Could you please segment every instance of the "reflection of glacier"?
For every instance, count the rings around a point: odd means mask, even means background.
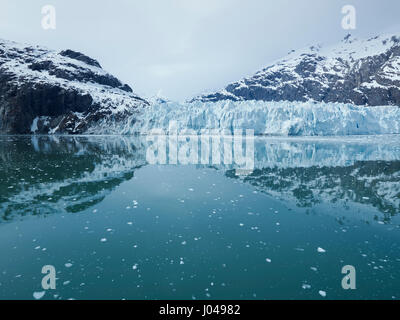
[[[235,165],[220,165],[216,167],[225,173],[227,177],[241,179],[266,193],[294,203],[298,206],[309,207],[319,204],[358,204],[379,210],[387,220],[392,216],[400,213],[400,140],[397,136],[337,138],[275,138],[257,137],[255,141],[255,168],[252,174],[242,177],[235,176]],[[91,137],[59,137],[55,136],[17,137],[4,137],[0,138],[0,220],[11,220],[24,215],[40,215],[54,213],[79,212],[98,204],[120,184],[132,178],[135,171],[146,165],[147,137],[129,137],[113,136]]]
[[[258,139],[256,145],[256,168],[252,174],[242,178],[246,182],[271,195],[293,202],[298,206],[309,207],[321,203],[342,203],[345,207],[350,203],[373,207],[383,213],[386,220],[395,215],[400,213],[400,139],[396,136],[378,137],[331,138],[317,139]],[[232,170],[225,174],[230,177],[237,178]]]
[[[345,207],[352,203],[375,208],[384,214],[384,219],[388,220],[393,216],[400,213],[400,161],[389,162],[385,161],[361,161],[349,166],[316,167],[270,168],[257,169],[250,175],[242,178],[244,182],[249,183],[265,193],[296,204],[301,207],[310,207],[322,203],[342,203]],[[236,178],[234,172],[228,170],[227,176]]]
[[[256,138],[255,143],[255,168],[278,167],[314,167],[312,166],[325,167],[348,166],[353,164],[358,161],[373,161],[382,160],[389,161],[400,160],[400,136],[392,135],[394,136],[374,136],[311,138]]]
[[[137,140],[112,137],[95,138],[57,137],[46,137],[18,138],[11,137],[3,138],[0,144],[0,159],[1,163],[0,176],[0,210],[2,220],[9,220],[22,215],[40,215],[54,213],[77,212],[84,210],[102,201],[107,194],[122,182],[132,178],[135,169],[145,164],[144,155],[139,151],[144,149]]]
[[[160,128],[167,129],[170,121],[177,121],[179,129],[227,129],[232,131],[236,129],[251,129],[260,135],[297,136],[325,136],[383,134],[400,134],[400,108],[396,106],[370,107],[361,107],[348,104],[328,103],[296,102],[230,101],[220,101],[213,103],[208,102],[178,103],[167,103],[155,104],[144,111],[137,121],[137,116],[126,122],[119,128],[110,129],[110,133],[120,133],[127,134],[138,133],[147,134],[151,129]]]

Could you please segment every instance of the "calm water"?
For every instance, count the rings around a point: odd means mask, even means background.
[[[57,271],[57,289],[45,292],[44,299],[400,299],[400,136],[383,137],[300,139],[257,138],[255,148],[255,171],[247,176],[236,176],[234,167],[215,166],[151,165],[146,164],[146,138],[103,137],[0,137],[0,299],[34,299],[33,294],[41,295],[42,266],[53,265]],[[341,268],[352,264],[357,270],[357,290],[343,290]]]

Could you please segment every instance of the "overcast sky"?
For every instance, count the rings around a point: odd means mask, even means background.
[[[400,32],[400,0],[394,0],[197,0],[36,0],[0,0],[0,38],[44,46],[58,50],[69,48],[79,51],[97,59],[105,69],[133,87],[136,92],[146,97],[160,93],[168,98],[182,100],[198,94],[222,88],[231,82],[252,74],[292,50],[319,43],[333,44],[341,40],[348,32],[341,27],[342,7],[349,4],[355,6],[357,15],[357,29],[351,32],[358,37],[368,37],[383,33]],[[51,4],[56,8],[57,30],[44,30],[41,26],[42,6]]]

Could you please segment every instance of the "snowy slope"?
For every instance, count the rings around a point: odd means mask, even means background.
[[[249,100],[278,101],[303,101],[336,102],[375,106],[380,105],[400,105],[400,35],[393,34],[379,36],[366,40],[355,39],[349,35],[339,44],[335,46],[326,46],[318,45],[295,51],[290,52],[288,56],[276,62],[252,76],[228,85],[225,89],[217,92],[200,96],[193,100],[207,101],[234,100],[234,101]]]
[[[93,123],[114,121],[134,113],[139,109],[149,104],[133,93],[132,89],[107,72],[103,70],[97,61],[82,54],[71,50],[56,52],[36,46],[30,46],[0,39],[0,133],[81,133],[88,129]]]

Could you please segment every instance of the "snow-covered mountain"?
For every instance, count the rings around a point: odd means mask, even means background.
[[[383,105],[400,105],[400,35],[394,35],[379,36],[366,40],[358,40],[349,35],[337,46],[326,46],[316,45],[297,51],[290,52],[288,56],[265,68],[252,76],[231,84],[221,91],[197,97],[193,100],[199,100],[204,102],[226,100],[300,101],[335,102],[372,106]]]
[[[106,126],[135,113],[149,104],[134,93],[130,87],[102,69],[97,61],[83,54],[70,50],[57,52],[36,46],[30,46],[4,40],[0,40],[0,133],[5,134],[52,133],[84,133],[95,123],[97,127]]]

